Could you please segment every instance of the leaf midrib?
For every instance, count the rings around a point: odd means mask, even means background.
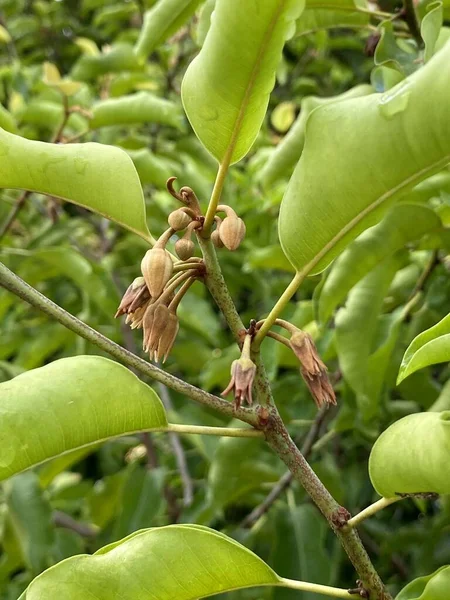
[[[278,20],[286,3],[287,0],[282,0],[279,4],[265,33],[259,50],[246,88],[242,100],[240,108],[233,127],[228,148],[225,154],[221,164],[230,165],[236,145],[239,133],[241,128],[254,86],[256,80],[260,70],[263,58],[268,46]]]
[[[323,248],[313,259],[298,272],[305,278],[311,271],[333,248],[341,240],[357,225],[368,215],[374,210],[382,205],[385,201],[389,199],[405,187],[419,183],[425,179],[428,173],[444,167],[450,162],[450,154],[447,154],[446,156],[416,173],[385,193],[365,208],[355,217],[348,222]]]

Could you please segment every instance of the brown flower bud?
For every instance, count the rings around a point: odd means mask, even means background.
[[[180,239],[175,243],[175,249],[176,253],[180,259],[184,261],[187,260],[193,256],[195,251],[195,246],[194,242],[190,239],[184,237]]]
[[[289,343],[293,351],[302,364],[301,371],[302,376],[309,389],[318,408],[325,404],[336,404],[336,400],[335,393],[328,377],[327,368],[319,356],[317,349],[311,336],[307,333],[298,329],[292,335]]]
[[[150,359],[152,360],[157,356],[159,343],[168,324],[170,313],[169,309],[165,304],[159,303],[155,307],[151,321],[151,330],[149,334],[146,338],[145,351],[149,352]]]
[[[143,331],[143,349],[146,353],[148,351],[153,324],[155,311],[159,303],[153,303],[148,306],[144,313],[142,321]]]
[[[228,250],[233,251],[237,249],[245,236],[246,228],[243,220],[235,215],[230,214],[230,216],[226,216],[220,225],[219,230],[220,239]]]
[[[123,296],[115,316],[115,318],[127,313],[132,313],[145,304],[151,297],[143,277],[137,277],[128,288]]]
[[[220,233],[219,229],[216,229],[212,232],[211,236],[211,240],[215,247],[218,248],[222,248],[225,246],[224,245],[220,237]]]
[[[303,378],[308,387],[313,398],[319,410],[325,404],[329,405],[330,404],[335,405],[337,404],[334,390],[328,377],[327,370],[322,371],[317,375],[311,375],[307,370],[302,367],[301,372]]]
[[[252,405],[252,387],[256,372],[256,366],[250,358],[250,354],[251,336],[247,335],[244,341],[241,357],[233,362],[231,368],[231,380],[227,387],[220,395],[225,396],[234,389],[235,404],[238,409],[241,405],[242,401],[246,400],[249,405]]]
[[[171,311],[169,314],[167,322],[159,341],[157,350],[154,355],[154,360],[157,361],[162,358],[162,362],[165,362],[172,348],[179,330],[179,323],[178,318],[175,312]]]
[[[141,263],[141,270],[151,296],[155,299],[159,297],[172,274],[173,270],[173,263],[169,253],[165,249],[156,247],[147,251]]]
[[[168,223],[173,230],[178,231],[185,229],[188,226],[192,219],[182,208],[176,210],[171,213],[168,218]]]

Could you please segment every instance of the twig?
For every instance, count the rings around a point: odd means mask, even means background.
[[[237,418],[253,426],[258,426],[258,418],[254,411],[243,407],[236,409],[234,405],[211,394],[193,386],[145,361],[101,334],[69,313],[36,290],[7,268],[4,264],[0,262],[0,285],[48,315],[66,327],[125,364],[130,368],[134,368],[144,375],[162,383],[197,402],[213,409],[230,418]]]
[[[5,221],[0,229],[0,240],[4,237],[14,222],[25,203],[27,199],[31,193],[30,191],[24,191],[18,198],[12,208]]]
[[[267,512],[281,495],[288,489],[294,478],[291,471],[287,471],[279,480],[267,496],[243,521],[241,526],[245,528],[250,528]],[[327,414],[328,406],[324,406],[318,413],[304,440],[301,452],[306,459],[312,451],[314,443],[318,436],[322,425]]]
[[[419,48],[423,48],[424,44],[421,34],[420,25],[414,5],[414,0],[404,0],[404,9],[403,7],[404,18],[408,26],[410,31],[416,42]]]
[[[186,457],[180,438],[175,432],[170,432],[169,437],[175,457],[183,486],[183,505],[187,507],[191,506],[193,499],[193,483],[190,475]],[[173,404],[167,387],[163,384],[159,382],[158,386],[160,398],[167,412],[173,411]]]
[[[60,527],[71,530],[83,537],[89,538],[97,536],[97,529],[89,524],[79,522],[66,513],[57,510],[53,512],[52,519],[55,526]]]
[[[433,251],[433,252],[430,260],[421,274],[408,300],[412,300],[419,292],[423,291],[429,279],[432,274],[434,269],[439,263],[439,259],[438,250]]]

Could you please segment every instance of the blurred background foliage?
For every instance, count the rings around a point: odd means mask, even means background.
[[[140,528],[187,522],[203,524],[225,532],[250,548],[286,577],[345,587],[353,584],[354,572],[331,531],[297,484],[293,485],[249,528],[247,516],[261,503],[285,471],[264,444],[255,440],[155,434],[126,437],[61,457],[6,482],[0,492],[0,599],[15,600],[35,575],[66,556],[93,551]],[[44,77],[44,62],[55,64],[66,82],[75,82],[67,101],[74,110],[64,128],[62,142],[92,141],[119,146],[131,155],[144,188],[150,230],[157,236],[166,228],[167,214],[177,206],[164,186],[168,177],[177,175],[179,184],[192,186],[205,207],[217,167],[195,138],[181,110],[180,87],[184,71],[201,46],[214,2],[190,2],[184,14],[159,28],[152,47],[143,48],[139,40],[145,12],[156,3],[151,0],[0,0],[0,127],[34,140],[53,141],[65,116],[62,92]],[[440,229],[404,242],[367,269],[358,283],[349,277],[358,261],[345,265],[336,285],[327,281],[330,271],[308,280],[284,316],[313,335],[333,377],[340,405],[323,419],[309,457],[312,465],[337,500],[354,514],[377,498],[368,479],[367,460],[371,446],[381,431],[401,416],[434,407],[450,408],[449,366],[440,365],[420,371],[395,388],[395,379],[404,350],[415,335],[446,316],[450,294],[448,233]],[[361,13],[321,14],[309,9],[285,48],[264,126],[249,156],[231,171],[224,199],[246,220],[247,239],[237,252],[218,251],[224,274],[244,322],[267,313],[291,279],[291,268],[278,245],[277,216],[285,186],[302,149],[306,116],[323,98],[339,95],[359,84],[373,84],[379,92],[401,76],[406,49],[397,46],[400,69],[374,73],[373,48],[378,40],[376,25]],[[122,293],[137,275],[146,244],[140,238],[81,208],[32,193],[2,241],[2,260],[24,279],[73,314],[139,355],[141,334],[112,319]],[[394,505],[363,524],[360,533],[380,573],[394,593],[408,581],[450,562],[450,502],[445,497],[435,501],[408,501]],[[237,350],[219,313],[201,285],[196,284],[180,306],[181,330],[166,369],[215,394],[225,388]],[[79,354],[99,354],[99,350],[5,292],[0,290],[0,382],[59,358]],[[302,444],[317,414],[290,352],[269,339],[263,344],[263,354],[279,409],[295,439]],[[157,385],[172,422],[211,425],[226,425],[221,417]],[[439,214],[444,226],[450,225],[450,173],[446,170],[410,200]],[[313,600],[312,594],[284,589],[244,590],[226,596],[245,599]],[[1,190],[0,223],[5,221],[20,192]],[[355,382],[370,378],[374,363],[381,374],[366,396]],[[420,281],[420,298],[411,309],[400,313]],[[349,300],[334,319],[329,317],[350,291]],[[379,2],[378,10],[395,10],[397,2]],[[327,315],[320,321],[321,302],[328,302]],[[377,50],[382,65],[385,45]]]

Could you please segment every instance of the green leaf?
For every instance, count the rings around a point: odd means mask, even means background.
[[[303,35],[317,31],[321,29],[326,29],[340,27],[363,27],[369,24],[369,15],[359,11],[356,8],[354,0],[315,0],[306,0],[306,4],[304,12],[297,22],[297,27],[296,31],[297,35]]]
[[[442,1],[437,1],[427,5],[427,12],[421,23],[421,34],[425,45],[424,52],[424,61],[428,62],[433,55],[435,51],[436,44],[441,30],[443,19],[443,8]]]
[[[209,490],[212,504],[217,507],[224,507],[239,501],[248,493],[260,489],[262,484],[269,482],[276,482],[280,474],[268,460],[268,456],[264,454],[264,445],[258,440],[240,438],[224,437],[219,441],[208,476]]]
[[[25,563],[35,575],[52,565],[52,547],[54,540],[54,528],[52,524],[52,512],[51,507],[40,486],[36,473],[28,472],[13,477],[6,487],[6,500],[12,527],[16,535]]]
[[[381,37],[376,47],[374,61],[376,65],[391,69],[398,72],[403,76],[409,75],[419,68],[419,57],[416,45],[407,41],[400,39],[395,35],[393,23],[389,20],[381,23]]]
[[[285,253],[297,270],[307,274],[319,273],[361,232],[378,222],[392,203],[419,182],[442,169],[450,160],[450,120],[445,101],[450,89],[450,42],[424,66],[424,67],[384,94],[375,94],[325,106],[313,112],[308,121],[304,151],[292,178],[282,203],[279,222],[279,235]],[[405,131],[408,136],[405,143]]]
[[[391,282],[399,266],[397,257],[380,264],[354,287],[350,293],[345,307],[341,308],[336,316],[336,345],[340,366],[344,377],[356,394],[358,405],[365,421],[372,418],[376,412],[377,406],[372,387],[372,379],[369,368],[369,360],[372,353],[379,316],[384,298]]]
[[[399,372],[397,384],[416,371],[430,365],[450,361],[450,313],[438,323],[432,327],[418,335],[411,343],[405,352]]]
[[[295,20],[302,12],[304,2],[297,0],[266,0],[258,5],[258,10],[243,10],[241,0],[217,0],[211,26],[201,51],[187,69],[182,86],[182,98],[186,113],[197,136],[209,151],[219,162],[229,164],[239,161],[250,149],[258,133],[265,115],[271,91],[275,82],[275,75],[285,40],[292,35]]]
[[[72,70],[71,74],[71,78],[75,80],[87,81],[95,79],[108,73],[113,73],[125,71],[140,71],[144,68],[138,61],[131,45],[127,44],[116,44],[106,52],[97,55],[91,54],[85,54],[77,61]]]
[[[159,97],[149,92],[142,91],[140,92],[118,98],[112,98],[101,101],[93,106],[93,118],[90,122],[91,129],[96,129],[100,127],[115,125],[146,123],[155,123],[174,127],[181,128],[182,124],[182,115],[178,106],[172,102]]]
[[[0,154],[2,167],[0,171],[0,187],[23,189],[55,196],[82,206],[118,223],[149,241],[151,237],[146,224],[144,199],[138,176],[131,160],[126,153],[115,147],[93,143],[60,145],[28,140],[0,129]]]
[[[248,549],[222,534],[198,525],[176,525],[137,532],[117,543],[104,547],[92,556],[78,556],[70,558],[53,567],[35,579],[22,596],[20,600],[38,600],[52,596],[55,589],[66,600],[86,600],[87,596],[101,600],[109,600],[114,596],[126,600],[142,600],[147,597],[156,600],[194,600],[227,591],[253,586],[277,584],[278,578],[274,571]]]
[[[0,409],[0,480],[67,452],[126,433],[155,429],[167,426],[165,412],[159,399],[153,390],[144,384],[130,371],[117,363],[98,356],[79,356],[55,361],[44,367],[30,371],[0,385],[1,402]]]
[[[308,96],[302,99],[300,112],[298,117],[286,136],[282,140],[275,149],[262,169],[259,176],[265,185],[269,185],[278,179],[291,174],[294,167],[300,158],[303,150],[305,139],[305,130],[307,121],[312,111],[321,106],[351,98],[357,97],[369,94],[373,92],[372,86],[366,85],[359,85],[338,96],[326,98],[321,98],[314,96]]]
[[[450,451],[450,411],[440,412],[429,412],[409,415],[396,422],[383,432],[373,446],[369,461],[369,473],[373,486],[380,495],[386,497],[392,497],[397,494],[412,493],[432,493],[446,494],[450,493],[450,464],[448,458]]]
[[[156,48],[175,33],[185,23],[189,20],[203,0],[159,0],[151,9],[145,12],[143,25],[134,50],[138,58],[141,62],[145,61],[152,52]]]
[[[427,233],[440,228],[441,224],[439,217],[430,209],[424,206],[405,204],[401,204],[392,208],[380,223],[362,234],[339,256],[326,279],[320,294],[318,307],[320,320],[324,323],[329,319],[337,305],[343,301],[351,288],[372,269],[385,259],[411,242],[419,239]]]
[[[439,569],[430,575],[421,577],[416,579],[411,582],[397,595],[395,600],[447,600],[448,596],[448,591],[450,587],[450,566],[444,566]]]
[[[295,103],[289,101],[285,101],[277,105],[273,110],[270,118],[271,124],[278,132],[282,133],[286,133],[290,128],[295,119],[295,115],[296,107]]]

